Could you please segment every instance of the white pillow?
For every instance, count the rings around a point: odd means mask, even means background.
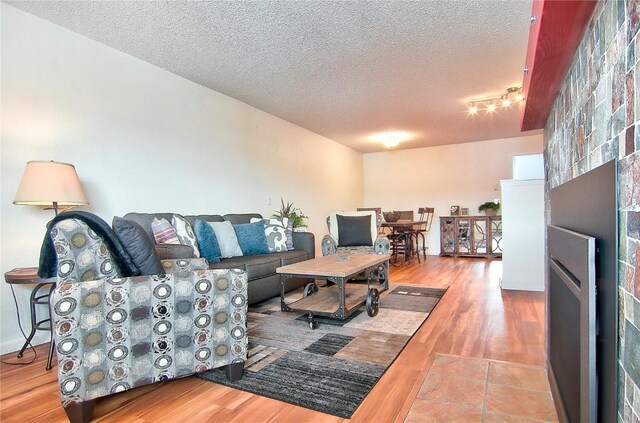
[[[336,215],[339,214],[343,216],[372,216],[371,221],[371,238],[374,243],[378,235],[377,220],[377,216],[375,211],[341,211],[343,212],[330,213],[329,219],[330,235],[336,242],[339,246],[339,240],[337,219]]]
[[[223,222],[207,222],[213,229],[215,233],[221,253],[221,258],[228,258],[232,257],[243,256],[233,225],[228,220]]]
[[[287,231],[286,227],[288,223],[288,218],[273,218],[269,219],[251,218],[249,223],[254,223],[264,221],[265,227],[265,234],[268,244],[269,252],[283,252],[288,250],[287,245]]]

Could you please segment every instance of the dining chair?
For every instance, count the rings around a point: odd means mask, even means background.
[[[418,256],[420,249],[418,243],[418,236],[422,238],[422,249],[424,258],[426,259],[426,233],[430,231],[432,225],[434,214],[434,207],[421,207],[418,209],[418,213],[419,221],[422,223],[416,227],[416,246]]]
[[[396,231],[388,236],[392,247],[392,254],[395,258],[396,262],[398,253],[404,253],[406,258],[410,258],[415,252],[420,264],[420,258],[417,252],[418,245],[417,242],[417,237],[418,233],[414,229],[406,230]],[[400,216],[398,220],[410,221],[414,221],[414,213],[412,209],[407,211],[399,211]],[[414,244],[417,248],[413,248]]]

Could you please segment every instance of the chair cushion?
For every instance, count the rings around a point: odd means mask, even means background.
[[[246,223],[233,225],[235,231],[237,236],[240,247],[244,256],[269,253],[269,249],[266,236],[265,235],[265,226],[263,221],[259,220],[258,222],[252,223]]]
[[[378,229],[377,225],[376,212],[374,211],[340,211],[342,212],[333,213],[329,215],[328,220],[328,225],[330,234],[339,246],[342,243],[340,243],[337,219],[337,214],[344,216],[371,216],[371,236],[372,242],[377,237]]]
[[[219,262],[221,259],[221,253],[215,232],[208,222],[199,219],[195,221],[195,234],[199,244],[202,257],[206,258],[210,262]]]
[[[336,216],[338,227],[338,246],[369,246],[373,244],[371,229],[371,224],[372,216],[344,216],[338,213]]]
[[[116,235],[125,248],[131,259],[141,275],[152,275],[165,274],[165,271],[156,252],[153,243],[141,225],[133,221],[114,216],[112,223],[112,227]]]

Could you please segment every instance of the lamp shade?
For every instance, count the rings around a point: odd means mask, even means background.
[[[75,169],[72,164],[50,161],[28,161],[13,203],[17,205],[50,206],[55,208],[85,205],[89,204]]]

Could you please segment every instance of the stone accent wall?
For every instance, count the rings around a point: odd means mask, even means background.
[[[640,421],[640,171],[640,67],[640,38],[637,33],[640,28],[640,0],[602,0],[597,3],[594,13],[545,126],[545,145],[546,191],[611,160],[618,159],[619,231],[619,346],[618,421],[631,423]]]

